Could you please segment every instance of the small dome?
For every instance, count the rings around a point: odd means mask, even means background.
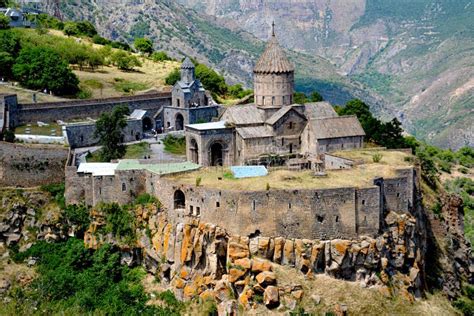
[[[195,67],[195,66],[192,61],[191,61],[189,57],[186,57],[184,61],[181,66],[181,69],[194,69]]]
[[[256,65],[254,69],[254,73],[283,73],[294,72],[294,67],[288,59],[285,53],[279,44],[274,34],[273,34],[271,39],[268,43],[264,52],[261,56]]]

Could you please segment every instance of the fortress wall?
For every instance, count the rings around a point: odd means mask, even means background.
[[[267,236],[290,236],[296,238],[349,238],[357,235],[356,226],[356,188],[347,188],[320,190],[276,190],[252,192],[227,191],[180,184],[171,179],[165,177],[150,179],[147,188],[150,193],[158,197],[166,208],[174,210],[174,192],[179,189],[186,195],[186,213],[195,213],[199,207],[200,219],[224,227],[234,234],[247,235],[258,233]],[[376,196],[364,210],[364,214],[370,219],[364,229],[365,233],[375,235],[378,231],[379,207],[373,203],[379,199]],[[378,187],[371,190],[377,192]]]
[[[367,235],[371,235],[375,233],[374,227],[379,227],[381,221],[380,194],[380,188],[375,186],[368,188],[360,188],[356,190],[356,202],[357,230],[358,234]]]
[[[86,190],[91,190],[92,186],[91,177],[87,175],[81,175],[77,174],[77,167],[73,166],[66,166],[65,175],[65,198],[67,204],[79,204],[83,202],[87,204],[87,205],[91,205],[92,200],[86,198]]]
[[[66,132],[68,143],[71,148],[78,148],[92,146],[97,144],[99,140],[94,136],[95,130],[95,122],[88,123],[82,123],[67,125],[64,128]],[[124,142],[130,142],[137,141],[143,139],[142,131],[143,129],[143,122],[140,120],[127,120],[127,125],[123,131],[124,138]]]
[[[385,207],[387,212],[393,211],[396,212],[410,212],[408,200],[409,194],[408,177],[398,177],[396,178],[384,179],[384,193]]]
[[[0,142],[0,186],[7,186],[30,187],[55,183],[59,183],[64,181],[65,173],[65,166],[68,155],[68,149],[61,146],[51,146],[12,144],[13,143]]]
[[[34,104],[18,104],[18,110],[16,124],[15,126],[30,123],[35,123],[38,121],[47,122],[51,122],[59,120],[68,121],[75,119],[98,118],[102,112],[110,112],[116,105],[128,105],[131,111],[138,109],[158,111],[162,107],[171,104],[171,93],[164,93],[131,97],[113,98],[92,100],[46,103]]]

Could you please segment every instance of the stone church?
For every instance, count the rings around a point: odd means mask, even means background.
[[[204,124],[186,124],[187,160],[205,166],[228,165],[245,165],[265,163],[271,156],[284,160],[299,158],[309,162],[318,162],[320,155],[328,152],[362,147],[365,134],[356,116],[338,116],[331,104],[324,102],[297,104],[293,103],[294,85],[294,67],[279,44],[273,30],[272,36],[254,69],[254,103],[227,108],[218,121]]]
[[[214,118],[218,116],[219,105],[210,105],[212,98],[208,95],[200,81],[195,77],[195,64],[187,57],[182,64],[181,69],[181,78],[174,86],[172,92],[172,98],[171,105],[164,108],[164,119],[165,123],[164,128],[165,131],[177,131],[184,130],[185,125],[198,123],[209,122]]]

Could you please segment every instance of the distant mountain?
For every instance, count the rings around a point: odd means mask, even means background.
[[[131,41],[135,37],[147,36],[153,39],[157,49],[163,49],[175,56],[190,55],[218,69],[231,83],[240,82],[251,84],[252,67],[269,35],[271,22],[275,19],[279,41],[290,50],[289,56],[297,66],[297,89],[301,91],[319,90],[330,102],[341,104],[353,97],[358,97],[368,102],[381,117],[390,118],[397,115],[408,131],[437,145],[454,148],[466,145],[474,146],[474,108],[473,91],[474,87],[473,40],[474,2],[465,0],[335,0],[290,1],[244,0],[67,0],[62,3],[62,13],[69,18],[90,20],[96,24],[101,34],[110,38]]]
[[[324,57],[334,64],[341,74],[345,74],[384,97],[388,104],[380,114],[388,117],[396,115],[410,132],[435,144],[445,147],[457,148],[463,145],[474,146],[474,58],[474,1],[468,0],[304,0],[297,1],[240,0],[177,0],[182,4],[220,20],[230,27],[239,26],[261,39],[266,39],[268,26],[275,20],[279,33],[284,35],[281,39],[283,45],[290,49]]]

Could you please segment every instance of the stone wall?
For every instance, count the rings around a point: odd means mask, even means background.
[[[98,118],[101,113],[112,111],[117,105],[128,105],[131,112],[136,109],[140,109],[154,111],[158,112],[163,106],[167,106],[171,104],[171,93],[158,93],[156,94],[140,95],[128,97],[111,98],[90,100],[60,102],[32,104],[19,104],[16,122],[15,126],[30,123],[36,123],[37,121],[48,122],[53,122],[58,120],[67,121],[76,119],[93,118]]]
[[[327,170],[350,169],[354,167],[355,163],[353,160],[348,159],[332,155],[326,154],[324,154],[324,165],[326,170]]]
[[[67,138],[67,142],[71,148],[76,148],[92,146],[97,144],[99,140],[94,136],[95,130],[95,121],[85,122],[68,124],[63,127],[63,132]],[[140,120],[127,120],[127,126],[123,130],[123,142],[131,142],[138,141],[143,139],[143,122]]]
[[[48,145],[47,146],[14,144],[4,142],[0,142],[0,186],[7,186],[30,187],[55,183],[64,182],[66,161],[68,156],[68,149],[64,147]]]
[[[255,102],[257,106],[266,107],[281,107],[285,105],[290,105],[293,103],[294,81],[294,74],[292,73],[272,74],[268,74],[256,73],[254,76],[254,84]]]
[[[227,229],[230,233],[244,235],[260,234],[268,236],[281,236],[299,238],[350,238],[363,234],[374,236],[378,233],[381,210],[379,188],[371,187],[360,190],[355,188],[326,189],[314,190],[275,190],[250,192],[246,191],[227,191],[181,184],[166,177],[159,177],[152,175],[147,178],[146,191],[159,198],[164,207],[171,210],[175,209],[174,200],[175,192],[179,190],[185,194],[186,214],[198,216],[203,221],[216,224]]]
[[[364,137],[360,136],[356,136],[354,137],[347,137],[328,139],[320,139],[317,143],[318,153],[334,152],[335,151],[352,149],[363,148],[363,141]]]

